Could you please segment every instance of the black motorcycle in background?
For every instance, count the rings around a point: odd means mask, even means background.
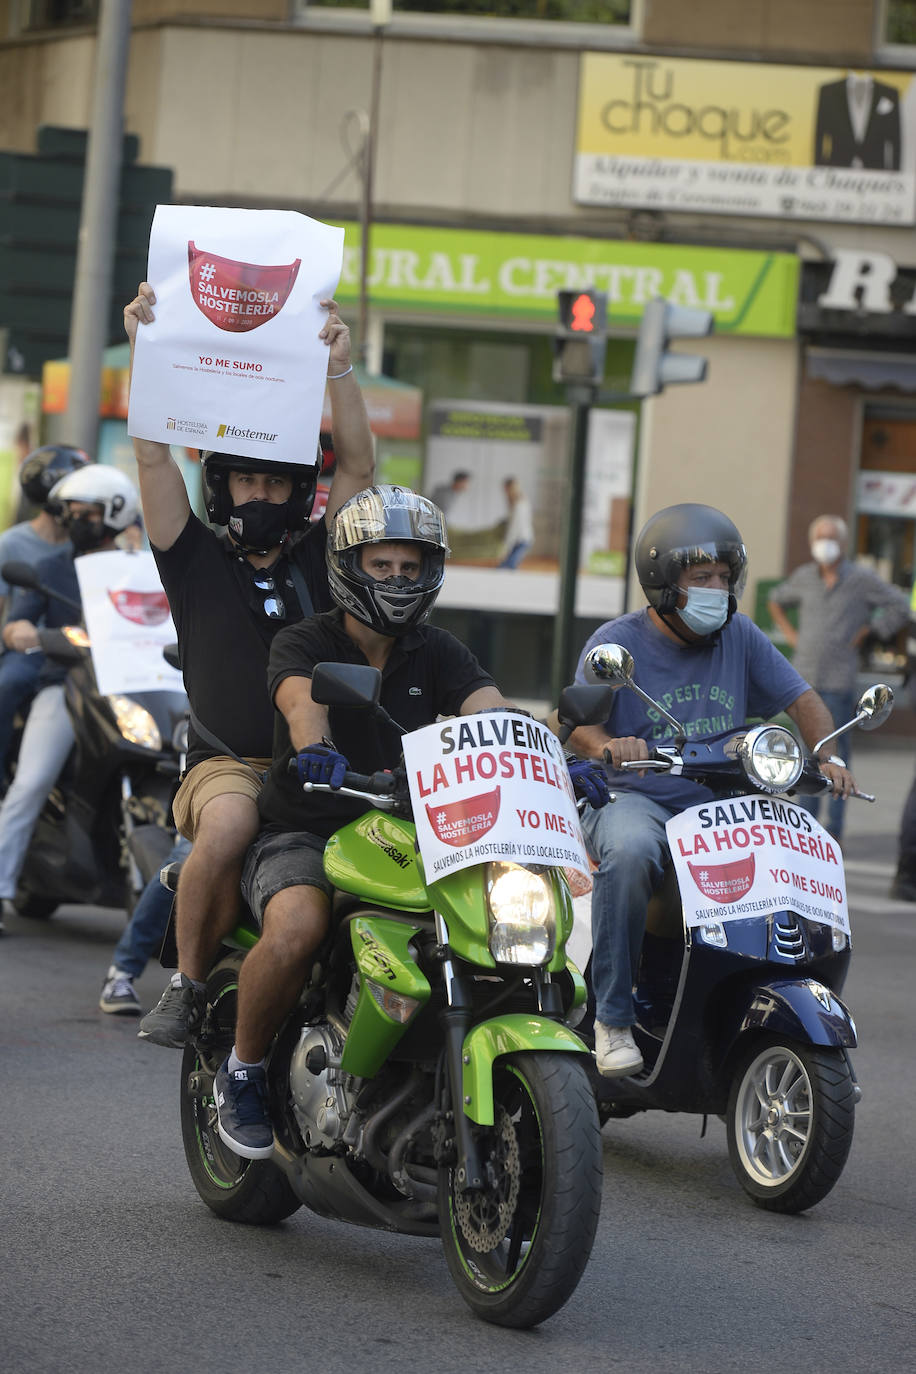
[[[12,904],[19,916],[47,919],[61,903],[123,907],[130,913],[144,886],[169,856],[174,838],[171,804],[186,752],[188,702],[184,692],[169,690],[107,695],[98,691],[86,631],[71,626],[38,632],[41,650],[50,660],[68,667],[64,696],[75,734],[75,746],[38,819]],[[4,563],[1,574],[10,585],[32,589],[53,596],[26,563]]]

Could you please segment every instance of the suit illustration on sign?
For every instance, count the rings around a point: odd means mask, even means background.
[[[813,161],[815,165],[899,172],[901,165],[900,99],[898,90],[867,75],[851,75],[819,87]]]

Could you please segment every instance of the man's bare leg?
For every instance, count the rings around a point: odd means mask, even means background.
[[[177,891],[176,931],[180,971],[193,981],[204,982],[222,941],[238,921],[240,905],[240,880],[245,854],[260,828],[257,805],[250,797],[240,793],[227,793],[212,799],[202,808],[191,853],[182,868]]]
[[[311,961],[327,930],[330,907],[327,896],[319,889],[311,886],[297,886],[281,890],[266,905],[261,939],[246,956],[239,977],[235,1055],[244,1063],[255,1064],[263,1058],[274,1036],[292,1007],[308,973]]]

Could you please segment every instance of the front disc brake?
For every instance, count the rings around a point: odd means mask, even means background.
[[[515,1129],[506,1109],[497,1104],[494,1128],[490,1134],[490,1148],[487,1164],[491,1182],[483,1189],[455,1193],[455,1207],[458,1224],[464,1241],[477,1253],[487,1253],[495,1249],[505,1240],[514,1218],[520,1184],[520,1156]]]

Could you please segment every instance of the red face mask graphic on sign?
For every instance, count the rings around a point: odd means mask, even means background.
[[[190,287],[193,300],[204,316],[223,331],[238,333],[251,331],[278,315],[288,299],[296,280],[301,260],[283,266],[263,266],[234,260],[197,249],[193,241],[188,242]]]
[[[492,791],[452,803],[435,806],[426,805],[427,815],[431,826],[440,841],[453,847],[460,848],[479,838],[493,827],[498,817],[500,805],[500,787]]]
[[[169,605],[164,591],[150,591],[110,590],[108,595],[116,611],[124,618],[138,625],[153,626],[163,623],[169,617]]]
[[[698,888],[705,896],[723,904],[735,902],[743,898],[753,885],[755,873],[755,856],[751,853],[747,858],[724,864],[710,865],[688,861],[688,868]]]

